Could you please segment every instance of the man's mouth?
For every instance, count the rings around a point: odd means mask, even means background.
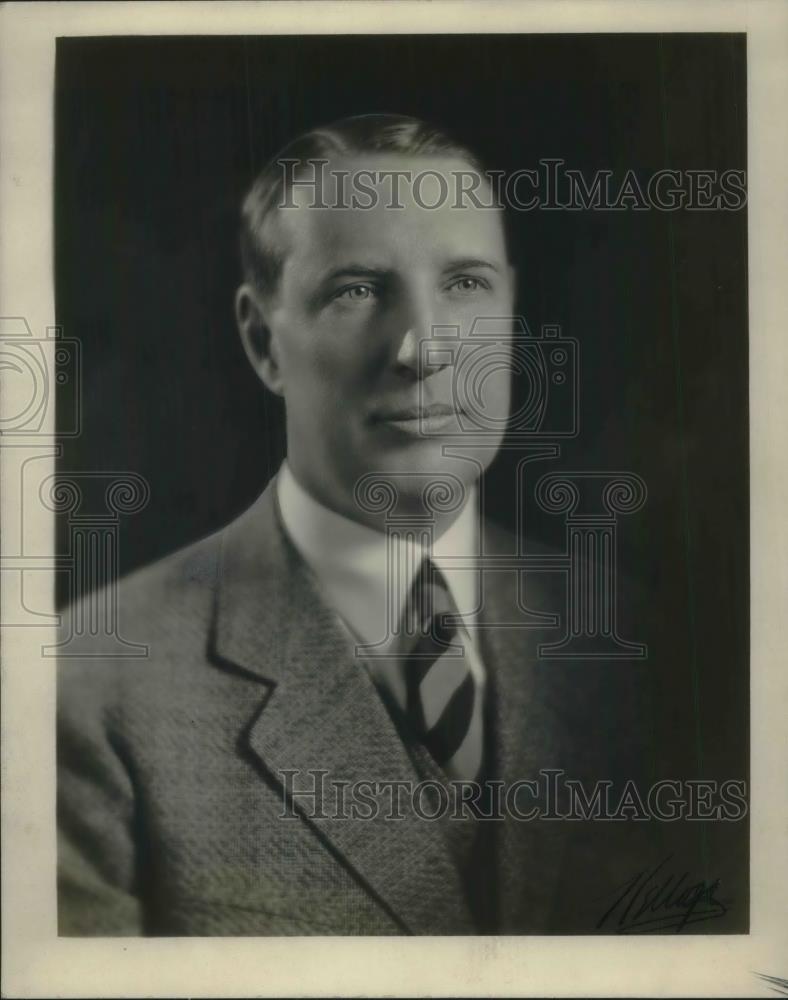
[[[455,406],[444,403],[433,403],[423,406],[411,405],[385,408],[374,413],[371,421],[376,424],[383,424],[413,435],[437,433],[456,423],[459,416],[459,411]]]

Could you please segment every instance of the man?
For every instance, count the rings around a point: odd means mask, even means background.
[[[591,931],[601,904],[588,905],[590,889],[605,866],[583,826],[528,820],[542,793],[532,782],[545,767],[608,775],[610,760],[628,761],[626,669],[540,664],[534,613],[557,613],[556,581],[529,579],[523,602],[516,571],[483,569],[483,557],[518,549],[483,520],[476,482],[500,446],[510,395],[509,347],[516,286],[501,215],[487,184],[458,206],[454,186],[462,174],[482,174],[474,155],[422,121],[379,115],[348,119],[307,134],[285,149],[258,177],[243,206],[244,281],[235,297],[238,326],[248,358],[266,387],[286,401],[287,459],[279,474],[250,509],[226,529],[122,581],[118,598],[121,631],[149,646],[145,662],[85,658],[61,662],[59,685],[60,932],[64,934],[451,934]],[[479,319],[498,319],[498,337],[475,348],[491,358],[479,395],[458,392],[459,353]],[[521,794],[495,813],[495,786],[507,790],[519,781]],[[481,415],[500,432],[474,437],[474,420]],[[463,808],[465,789],[477,794],[472,808]]]

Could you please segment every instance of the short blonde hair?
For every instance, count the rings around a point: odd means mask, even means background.
[[[241,257],[244,279],[265,295],[273,294],[278,286],[285,260],[285,250],[272,237],[266,223],[281,202],[285,191],[284,172],[281,167],[282,161],[295,162],[290,176],[295,177],[316,160],[326,160],[333,156],[386,152],[395,152],[417,156],[438,155],[450,156],[464,161],[482,175],[486,170],[476,154],[441,130],[417,118],[392,114],[368,114],[345,118],[324,126],[307,131],[290,142],[269,160],[257,176],[243,201],[241,215]]]

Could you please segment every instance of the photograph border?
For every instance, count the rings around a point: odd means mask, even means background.
[[[55,660],[42,654],[42,646],[55,642],[54,572],[47,568],[55,547],[55,513],[47,509],[21,510],[21,479],[27,461],[54,473],[57,450],[51,407],[37,437],[3,439],[0,453],[2,536],[8,546],[23,515],[41,566],[20,595],[13,574],[3,573],[2,609],[28,604],[49,611],[45,625],[2,630],[2,995],[15,997],[132,996],[591,996],[770,996],[776,986],[762,977],[788,977],[784,950],[788,880],[788,797],[786,790],[788,675],[783,664],[788,637],[784,604],[788,589],[788,489],[785,387],[788,377],[788,286],[785,281],[788,156],[782,116],[788,100],[788,5],[775,1],[704,0],[693,4],[663,0],[468,3],[461,0],[338,3],[281,1],[253,3],[112,3],[12,4],[0,9],[0,177],[0,317],[23,317],[36,338],[54,327],[53,227],[55,39],[60,36],[149,35],[628,32],[747,32],[750,391],[751,665],[750,934],[685,937],[221,938],[64,939],[56,937],[54,764]],[[0,398],[1,412],[15,412],[11,393]]]

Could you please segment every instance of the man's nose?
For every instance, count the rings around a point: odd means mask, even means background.
[[[405,329],[399,342],[396,359],[396,366],[400,372],[419,378],[425,378],[446,367],[445,352],[430,351],[428,342],[433,338],[436,325],[436,319],[433,311],[427,303],[420,303],[412,306],[409,310],[404,325]]]

